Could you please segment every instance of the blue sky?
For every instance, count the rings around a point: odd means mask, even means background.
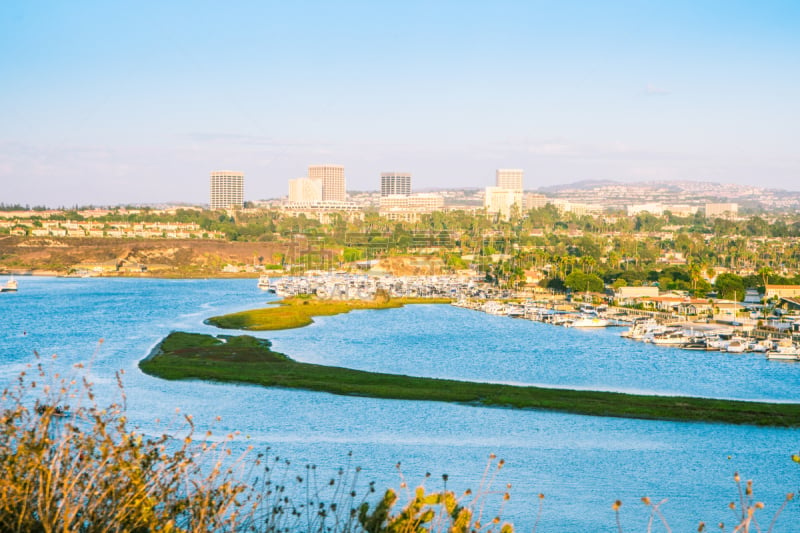
[[[209,171],[223,169],[245,171],[246,199],[275,198],[287,194],[287,179],[303,176],[309,164],[344,164],[349,190],[375,190],[382,171],[410,171],[414,188],[492,186],[496,167],[524,168],[526,189],[587,179],[642,180],[704,180],[800,190],[800,1],[632,1],[362,2],[75,1],[6,0],[0,10],[0,202],[55,205],[207,201]]]

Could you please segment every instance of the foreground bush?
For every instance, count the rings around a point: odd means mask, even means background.
[[[0,413],[0,532],[176,532],[261,531],[266,532],[327,531],[339,532],[426,531],[464,531],[483,530],[472,510],[461,505],[451,491],[427,493],[420,487],[401,510],[397,508],[398,497],[388,490],[382,499],[376,499],[374,484],[361,485],[358,468],[344,467],[332,478],[318,479],[315,467],[306,464],[304,477],[291,473],[291,463],[278,457],[268,458],[251,450],[236,459],[223,444],[194,440],[191,416],[184,416],[187,436],[179,440],[166,435],[150,439],[130,428],[124,414],[125,396],[120,382],[120,402],[101,409],[96,405],[91,385],[86,379],[69,380],[57,375],[49,381],[40,362],[32,379],[23,372],[14,387],[3,391]],[[484,529],[490,531],[499,523],[499,517]]]
[[[3,411],[0,417],[0,530],[25,532],[74,531],[215,531],[236,529],[252,515],[252,495],[245,494],[245,487],[233,480],[233,467],[224,467],[221,457],[209,465],[215,447],[198,448],[192,445],[191,434],[180,443],[169,438],[147,439],[128,428],[122,405],[115,404],[103,409],[96,407],[89,382],[78,383],[61,379],[54,384],[27,380],[23,373],[15,389],[3,392]],[[40,367],[38,379],[46,379]]]

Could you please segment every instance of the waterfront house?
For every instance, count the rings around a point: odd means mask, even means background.
[[[746,315],[746,306],[738,302],[727,300],[717,300],[714,302],[713,315],[714,320],[722,322],[741,322]]]
[[[789,297],[800,297],[800,285],[775,285],[767,284],[765,287],[765,299]]]
[[[614,297],[618,305],[634,305],[638,303],[644,303],[643,300],[647,300],[658,297],[659,293],[659,288],[656,286],[626,286],[616,289]]]
[[[690,316],[693,315],[698,315],[709,312],[713,309],[713,305],[710,300],[694,298],[685,299],[678,304],[675,308],[675,310],[678,314]]]
[[[800,311],[800,297],[781,297],[775,306],[787,312]]]
[[[660,311],[670,313],[675,313],[683,315],[695,315],[711,309],[711,305],[708,300],[698,299],[694,299],[682,296],[672,295],[665,295],[647,299],[651,306]]]

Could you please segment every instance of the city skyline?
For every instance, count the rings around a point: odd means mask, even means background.
[[[800,161],[793,143],[800,123],[800,104],[795,95],[800,77],[795,61],[800,51],[800,5],[789,1],[747,2],[594,3],[501,2],[490,4],[451,2],[394,4],[243,2],[228,6],[177,1],[165,5],[9,1],[1,7],[0,67],[5,75],[0,94],[0,202],[47,205],[206,202],[208,169],[236,168],[248,175],[247,201],[285,196],[287,181],[302,174],[310,161],[336,161],[347,169],[348,190],[376,190],[375,177],[388,168],[409,169],[418,189],[490,186],[497,168],[524,168],[526,190],[593,179],[632,182],[659,180],[706,181],[800,190]],[[221,27],[237,29],[214,39]]]

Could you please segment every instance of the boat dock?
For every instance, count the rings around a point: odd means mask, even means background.
[[[664,312],[568,301],[554,295],[550,298],[537,299],[525,294],[497,288],[484,283],[482,279],[451,276],[379,276],[338,272],[308,273],[303,276],[271,278],[263,275],[259,280],[258,287],[282,297],[310,295],[329,300],[370,300],[382,293],[392,298],[415,298],[448,299],[456,306],[490,314],[530,320],[558,326],[581,329],[598,329],[610,327],[625,327],[620,336],[636,341],[690,350],[721,351],[732,353],[761,353],[771,360],[800,361],[800,342],[792,334],[754,329],[745,330],[732,324],[705,322],[692,322],[685,316]]]
[[[745,331],[728,324],[689,321],[684,317],[667,313],[649,312],[619,307],[597,306],[575,303],[536,302],[531,300],[521,303],[493,300],[486,301],[463,299],[452,304],[457,306],[491,314],[531,320],[557,326],[585,329],[596,329],[618,326],[628,326],[620,335],[631,340],[689,350],[716,351],[739,354],[744,353],[761,353],[771,360],[800,361],[800,345],[791,335],[767,334],[760,330]]]
[[[314,295],[321,299],[340,300],[349,300],[358,299],[373,300],[380,291],[394,298],[444,298],[455,300],[466,298],[486,299],[491,298],[511,298],[511,292],[484,287],[479,281],[455,276],[374,276],[343,273],[324,273],[304,276],[272,278],[264,277],[260,278],[258,287],[282,297],[305,295]]]

